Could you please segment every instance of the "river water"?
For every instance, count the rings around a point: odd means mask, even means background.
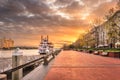
[[[23,55],[26,56],[39,55],[38,50],[39,49],[31,49],[27,50],[23,49],[19,51],[23,52]],[[12,52],[13,54],[14,50],[0,50],[0,58],[8,58],[12,57]]]

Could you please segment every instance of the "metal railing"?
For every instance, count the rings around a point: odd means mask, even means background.
[[[55,54],[56,55],[62,50],[56,50],[56,51],[45,55],[40,57],[40,58],[34,60],[27,63],[23,64],[11,69],[0,73],[0,74],[4,74],[8,75],[13,72],[18,71],[16,70],[22,69],[28,66],[35,65],[36,63],[39,64],[43,62],[43,65],[48,65],[49,62],[54,58],[55,58]]]

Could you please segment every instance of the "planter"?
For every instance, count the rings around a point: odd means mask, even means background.
[[[114,52],[107,52],[109,53],[108,56],[110,57],[114,57]]]
[[[93,50],[89,50],[88,53],[92,54],[94,51]]]
[[[120,58],[120,52],[116,52],[114,57],[119,58]]]
[[[83,50],[80,50],[80,52],[83,52]]]
[[[94,51],[93,55],[94,54],[95,55],[99,55],[99,52],[98,51]]]
[[[120,58],[120,52],[108,52],[109,54],[108,55],[109,57],[113,57]]]
[[[101,56],[108,56],[108,52],[103,52],[102,51]]]
[[[86,53],[86,50],[83,50],[84,53]]]
[[[89,53],[89,51],[87,50],[84,52]]]
[[[101,50],[97,52],[99,53],[97,54],[102,55],[103,51]]]

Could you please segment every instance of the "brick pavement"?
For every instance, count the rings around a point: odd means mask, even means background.
[[[81,52],[71,51],[62,51],[55,59],[55,60],[50,69],[44,80],[120,80],[120,59],[113,58],[100,56],[91,54],[86,54]]]

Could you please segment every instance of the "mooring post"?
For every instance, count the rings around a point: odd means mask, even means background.
[[[5,74],[0,74],[0,80],[7,80],[7,75]]]
[[[12,58],[12,67],[14,68],[22,64],[22,60],[23,58],[22,51],[21,53],[18,47],[13,53]],[[19,70],[12,72],[12,80],[21,80],[23,75],[23,73],[22,69],[19,69]]]
[[[44,61],[43,65],[48,65],[48,63],[47,56],[44,56]]]
[[[52,52],[52,55],[54,59],[55,57],[54,52]]]

